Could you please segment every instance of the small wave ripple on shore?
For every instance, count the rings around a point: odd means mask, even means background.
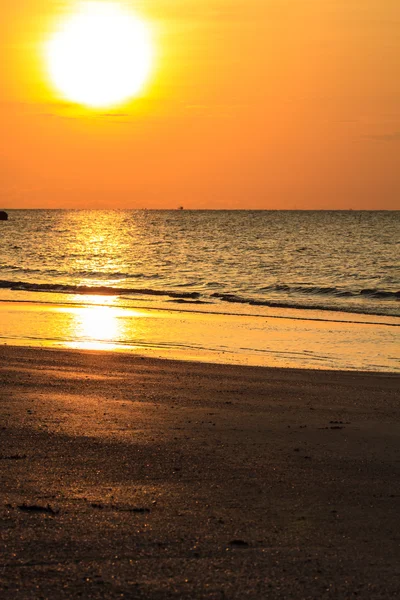
[[[230,294],[214,293],[208,296],[195,291],[189,292],[166,290],[160,290],[148,288],[126,288],[106,286],[67,285],[35,284],[20,281],[14,282],[0,279],[0,289],[30,292],[51,292],[59,294],[93,295],[102,296],[121,296],[138,297],[149,296],[162,297],[180,302],[199,304],[215,304],[215,299],[231,304],[245,304],[251,306],[282,308],[342,311],[340,307],[318,302],[317,296],[329,294],[333,296],[346,297],[368,296],[372,298],[391,300],[400,298],[400,292],[391,292],[380,290],[361,290],[357,295],[353,292],[341,292],[333,288],[319,290],[304,288],[301,293],[317,297],[305,304],[294,300],[279,301],[258,299]],[[354,308],[350,312],[383,316],[388,314],[377,307],[369,310],[361,308]]]

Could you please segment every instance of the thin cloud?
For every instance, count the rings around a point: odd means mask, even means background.
[[[112,113],[101,113],[100,116],[106,118],[125,118],[130,116],[132,116],[127,113],[114,113],[110,112]]]
[[[93,114],[89,113],[78,113],[76,114],[45,113],[40,114],[42,117],[49,118],[53,118],[73,120],[81,120],[82,118],[86,119],[95,120],[99,120],[103,119],[109,121],[111,121],[117,124],[135,122],[129,117],[133,117],[127,113],[98,113],[94,112]]]
[[[390,133],[382,134],[369,135],[368,138],[371,139],[378,141],[391,142],[400,142],[400,131]]]

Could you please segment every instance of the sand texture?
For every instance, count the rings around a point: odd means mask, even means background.
[[[400,598],[400,377],[395,375],[307,371],[228,366],[165,361],[108,353],[28,349],[3,346],[0,350],[0,538],[0,598],[116,598],[253,599]]]

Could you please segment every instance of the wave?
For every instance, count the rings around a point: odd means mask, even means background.
[[[400,291],[385,290],[377,288],[369,288],[352,291],[336,287],[308,286],[291,286],[283,284],[278,284],[259,288],[263,292],[268,291],[275,292],[294,293],[306,295],[312,295],[323,296],[330,295],[330,296],[346,298],[368,297],[372,299],[400,299]]]
[[[364,289],[360,291],[360,295],[365,296],[367,296],[371,298],[384,299],[386,298],[391,299],[391,298],[400,299],[400,291],[395,292],[376,289]]]
[[[23,268],[13,265],[6,264],[4,265],[0,265],[0,271],[11,271],[15,272],[18,271],[22,273],[29,274],[35,274],[42,273],[46,272],[42,270],[41,269]],[[48,274],[50,272],[48,271],[47,271]]]
[[[19,281],[0,280],[0,289],[7,289],[17,291],[56,293],[82,295],[119,296],[130,300],[134,296],[148,296],[169,298],[179,303],[212,304],[218,301],[228,303],[262,307],[341,312],[385,316],[399,316],[393,312],[393,304],[388,305],[388,310],[381,304],[365,304],[365,299],[372,300],[399,300],[400,292],[373,288],[360,290],[356,292],[346,292],[346,297],[358,298],[359,302],[348,303],[340,302],[335,304],[335,300],[328,301],[327,296],[333,296],[338,299],[343,298],[343,294],[337,293],[343,291],[333,287],[327,288],[278,285],[263,289],[272,291],[297,292],[296,294],[313,295],[313,299],[302,300],[293,296],[280,299],[272,298],[256,298],[243,296],[238,294],[215,292],[211,294],[202,294],[196,291],[192,291],[145,288],[133,288],[105,285],[94,286],[84,285],[35,283]]]
[[[44,276],[49,275],[57,277],[90,277],[94,279],[116,280],[143,279],[153,280],[161,278],[159,274],[134,273],[118,272],[113,272],[109,273],[102,271],[94,271],[84,270],[68,272],[51,269],[29,268],[6,264],[4,265],[0,265],[0,271],[6,272],[11,271],[14,273],[18,272],[23,275],[36,274],[40,274]]]
[[[344,305],[326,304],[318,303],[317,301],[305,303],[287,300],[278,301],[274,300],[260,300],[243,297],[233,294],[221,294],[218,293],[211,295],[225,302],[239,304],[245,304],[251,306],[256,306],[274,308],[279,308],[322,311],[343,312],[357,314],[361,314],[381,316],[400,316],[379,308],[373,308],[357,305],[346,306]]]
[[[118,296],[123,294],[130,295],[143,295],[164,296],[172,298],[193,299],[197,299],[201,295],[197,292],[182,292],[166,290],[159,290],[144,288],[137,289],[133,288],[127,288],[104,286],[93,286],[81,285],[33,283],[18,281],[20,282],[13,282],[5,280],[0,280],[0,289],[8,289],[18,291],[45,292],[96,295],[107,295]]]
[[[159,279],[161,275],[155,274],[137,273],[115,272],[109,273],[102,271],[98,272],[86,271],[80,271],[76,272],[68,274],[64,274],[74,277],[88,277],[102,279],[110,280],[137,279],[145,279],[150,280]]]

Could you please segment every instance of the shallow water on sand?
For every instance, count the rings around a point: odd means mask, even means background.
[[[287,311],[277,312],[269,317],[261,316],[214,314],[188,311],[139,308],[121,308],[109,298],[103,298],[108,304],[76,304],[67,296],[71,303],[55,304],[20,302],[0,302],[0,343],[16,345],[94,350],[122,351],[163,358],[249,365],[301,368],[380,371],[393,372],[400,371],[398,356],[398,328],[388,320],[372,322],[319,318],[317,313],[312,313],[309,319],[288,315]],[[332,318],[342,313],[331,313]]]

